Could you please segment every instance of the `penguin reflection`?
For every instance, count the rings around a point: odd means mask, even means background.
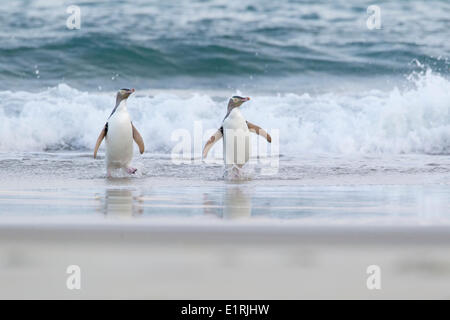
[[[222,211],[218,208],[219,206],[214,205],[214,200],[208,199],[208,194],[204,194],[204,214],[214,214],[225,219],[232,219],[247,218],[251,217],[252,203],[250,194],[245,189],[238,186],[229,186],[228,188],[227,186],[223,195],[223,202]]]
[[[105,215],[116,217],[132,217],[133,215],[141,213],[141,211],[136,204],[136,200],[131,190],[123,189],[107,189],[105,195],[104,209],[103,211]]]
[[[252,207],[251,198],[249,194],[244,189],[239,186],[234,186],[230,187],[227,187],[224,195],[223,210],[223,218],[228,219],[247,218],[251,217],[251,211]]]

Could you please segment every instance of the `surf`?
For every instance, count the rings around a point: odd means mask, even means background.
[[[350,91],[318,93],[291,93],[276,95],[256,95],[242,111],[244,117],[269,129],[279,129],[280,153],[285,154],[402,154],[406,153],[427,154],[450,154],[450,82],[448,78],[427,68],[423,72],[410,74],[405,84],[388,90],[370,89],[359,92]],[[116,95],[112,92],[84,92],[65,84],[60,85],[37,92],[19,91],[0,91],[0,152],[37,151],[92,150],[99,127],[109,115]],[[225,96],[212,96],[194,91],[181,95],[167,91],[152,95],[146,94],[131,98],[133,106],[129,111],[134,123],[140,130],[144,140],[148,141],[147,152],[170,154],[175,144],[170,138],[175,129],[184,129],[194,137],[190,143],[201,146],[206,140],[208,135],[195,135],[194,128],[196,121],[200,121],[205,132],[217,130],[224,115],[223,107],[229,99]],[[222,142],[218,142],[214,149],[222,150]]]

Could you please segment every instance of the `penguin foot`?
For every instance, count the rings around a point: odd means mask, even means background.
[[[127,173],[130,174],[135,174],[137,171],[137,169],[135,168],[127,168]]]

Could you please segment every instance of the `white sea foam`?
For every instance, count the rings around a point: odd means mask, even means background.
[[[450,81],[429,70],[420,75],[412,75],[408,88],[395,88],[390,91],[373,90],[364,92],[315,94],[289,94],[274,96],[253,96],[251,101],[242,106],[242,111],[248,120],[269,130],[278,129],[280,137],[280,152],[284,154],[309,153],[334,153],[339,154],[366,153],[417,153],[450,154]],[[64,84],[37,93],[0,91],[0,151],[39,151],[51,149],[92,149],[98,134],[114,106],[114,93],[91,93],[79,91]],[[194,136],[195,121],[202,122],[204,140],[208,135],[207,130],[214,130],[219,127],[226,111],[227,98],[217,99],[197,93],[181,96],[171,93],[160,93],[154,96],[141,94],[129,99],[128,107],[134,122],[144,137],[148,152],[169,153],[177,142],[171,140],[172,131],[184,128]]]

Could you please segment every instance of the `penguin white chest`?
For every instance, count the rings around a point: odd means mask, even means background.
[[[224,140],[223,145],[223,152],[225,165],[238,165],[242,166],[249,161],[251,153],[251,145],[250,132],[245,119],[238,108],[234,108],[223,122],[223,136]]]
[[[126,108],[119,106],[115,113],[111,117],[108,121],[108,130],[106,138],[106,159],[108,167],[119,168],[128,166],[132,159],[133,153],[133,141],[131,120]]]

